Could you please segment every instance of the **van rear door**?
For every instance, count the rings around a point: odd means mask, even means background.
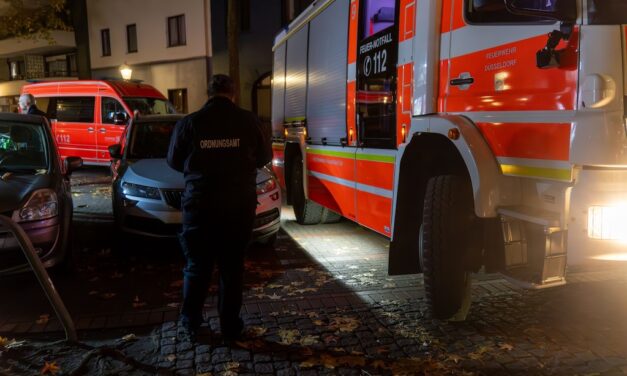
[[[50,117],[54,123],[54,133],[59,149],[60,155],[64,158],[70,156],[77,156],[82,158],[85,163],[92,164],[97,164],[98,160],[96,147],[97,143],[94,119],[95,100],[95,96],[60,96],[51,99],[54,103]]]

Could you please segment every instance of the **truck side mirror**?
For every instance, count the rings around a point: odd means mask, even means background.
[[[112,159],[121,159],[122,157],[121,148],[122,148],[120,144],[114,144],[107,147],[110,155]]]

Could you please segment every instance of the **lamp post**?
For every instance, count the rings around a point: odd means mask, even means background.
[[[120,72],[123,79],[126,80],[130,80],[132,76],[132,68],[125,63],[126,64],[121,65],[119,69]]]

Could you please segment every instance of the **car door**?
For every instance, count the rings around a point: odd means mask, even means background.
[[[100,113],[98,117],[97,132],[97,137],[98,157],[101,162],[108,162],[110,158],[108,147],[119,142],[122,135],[128,122],[129,117],[128,113],[121,103],[114,97],[100,96]]]
[[[97,143],[94,118],[95,100],[95,96],[65,96],[54,98],[53,113],[50,114],[55,136],[61,157],[76,156],[80,157],[87,163],[95,163],[98,161],[96,148]]]

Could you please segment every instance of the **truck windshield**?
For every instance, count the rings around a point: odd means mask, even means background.
[[[144,97],[123,97],[124,100],[130,108],[132,112],[138,111],[141,115],[162,114],[171,114],[176,113],[176,111],[171,103],[165,99]]]
[[[627,1],[623,0],[588,0],[588,18],[590,24],[607,24],[605,25],[627,24]]]
[[[43,127],[35,124],[22,123],[16,122],[0,122],[0,173],[7,172],[36,172],[48,170],[47,139]]]
[[[132,159],[166,158],[170,141],[170,137],[176,122],[158,122],[134,123],[129,143],[130,147],[127,158]]]

